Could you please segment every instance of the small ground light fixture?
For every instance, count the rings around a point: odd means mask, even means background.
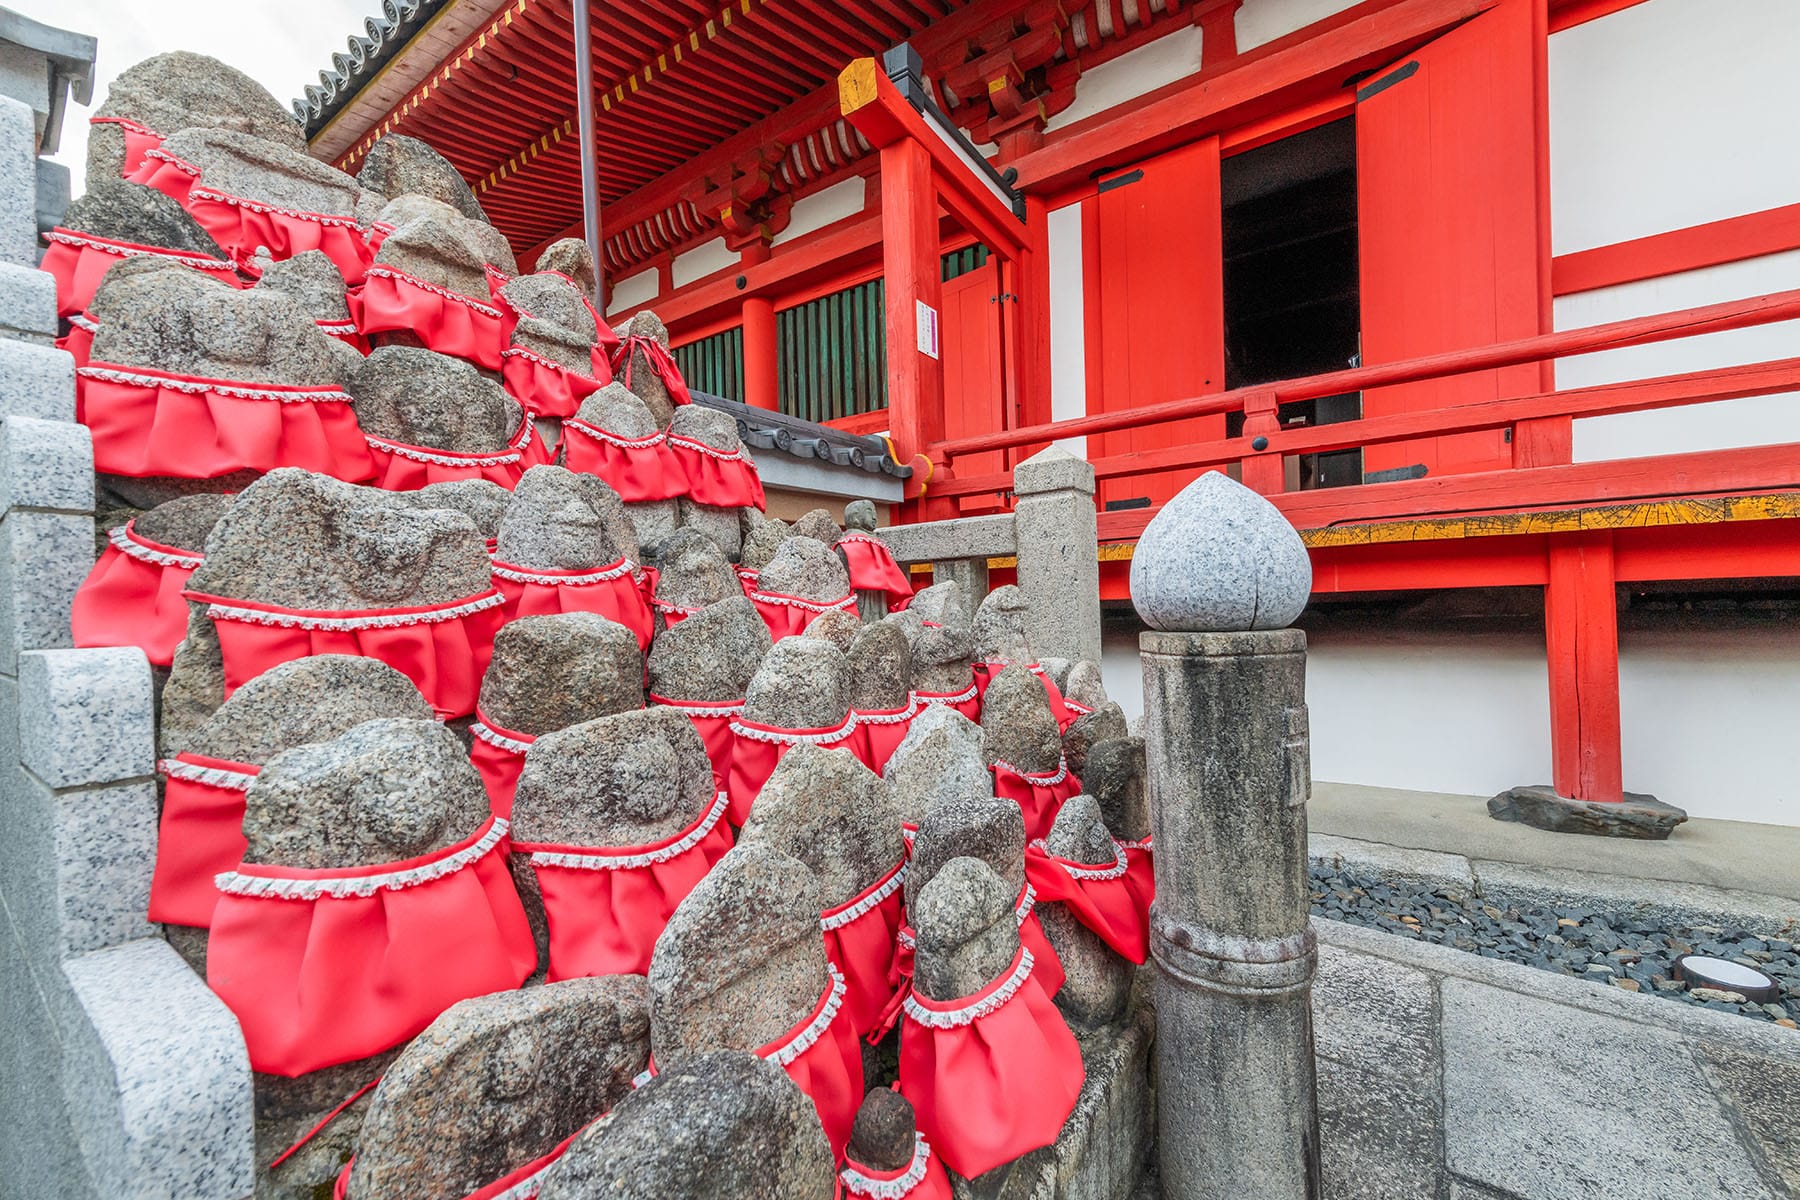
[[[1692,987],[1705,987],[1740,993],[1750,1002],[1765,1003],[1775,1000],[1780,988],[1772,977],[1757,969],[1734,961],[1702,955],[1687,954],[1677,957],[1674,966],[1676,976]]]

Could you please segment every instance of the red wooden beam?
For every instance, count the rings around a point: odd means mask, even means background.
[[[1800,248],[1800,204],[1794,204],[1559,256],[1552,263],[1552,282],[1557,295],[1566,295],[1699,269]]]
[[[1543,586],[1547,579],[1545,536],[1538,535],[1492,537],[1399,542],[1313,548],[1310,552],[1313,568],[1314,595],[1452,588]]]

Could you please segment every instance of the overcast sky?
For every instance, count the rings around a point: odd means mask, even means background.
[[[380,0],[5,0],[8,6],[37,21],[98,37],[95,107],[104,99],[110,80],[132,64],[157,53],[181,49],[212,55],[245,72],[268,88],[284,108],[329,64],[332,52],[343,50],[351,32],[362,32],[364,18],[380,10]],[[70,166],[75,195],[81,192],[89,109],[71,104],[56,160]]]

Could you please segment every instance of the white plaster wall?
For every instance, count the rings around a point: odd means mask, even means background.
[[[652,268],[613,282],[611,303],[607,311],[608,316],[627,314],[647,304],[658,296],[659,288],[658,269]]]
[[[1573,458],[1581,462],[1800,441],[1800,395],[1784,394],[1577,420],[1573,426]],[[1556,329],[1566,329],[1800,288],[1800,250],[1558,298],[1553,309]],[[1565,389],[1800,355],[1800,322],[1785,322],[1561,360],[1556,367],[1557,386]]]
[[[1087,416],[1085,303],[1081,204],[1077,203],[1048,212],[1047,227],[1050,300],[1051,414],[1053,421]],[[1087,437],[1059,439],[1056,444],[1080,458],[1087,458]]]
[[[1244,52],[1278,39],[1354,5],[1359,0],[1246,0],[1235,16],[1235,31],[1238,50]]]
[[[1202,30],[1190,24],[1084,72],[1077,81],[1074,100],[1066,109],[1050,118],[1045,127],[1048,133],[1098,114],[1116,105],[1198,72],[1201,66]]]
[[[865,206],[867,179],[856,175],[795,201],[792,206],[788,226],[771,239],[771,245],[780,245],[807,235],[835,222],[862,212]]]
[[[728,248],[724,238],[720,237],[700,245],[674,258],[671,269],[672,285],[678,288],[715,272],[738,266],[740,262],[739,255]]]
[[[1551,36],[1549,46],[1550,123],[1553,250],[1569,253],[1800,201],[1800,153],[1795,153],[1794,114],[1800,111],[1800,4],[1792,0],[1650,0]]]

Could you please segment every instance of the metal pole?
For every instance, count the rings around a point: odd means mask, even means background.
[[[591,41],[591,19],[587,0],[574,0],[574,43],[579,135],[581,154],[580,162],[584,232],[594,266],[594,303],[597,311],[604,311],[604,270],[601,252],[601,221],[596,160],[596,134],[593,99],[594,92]]]

